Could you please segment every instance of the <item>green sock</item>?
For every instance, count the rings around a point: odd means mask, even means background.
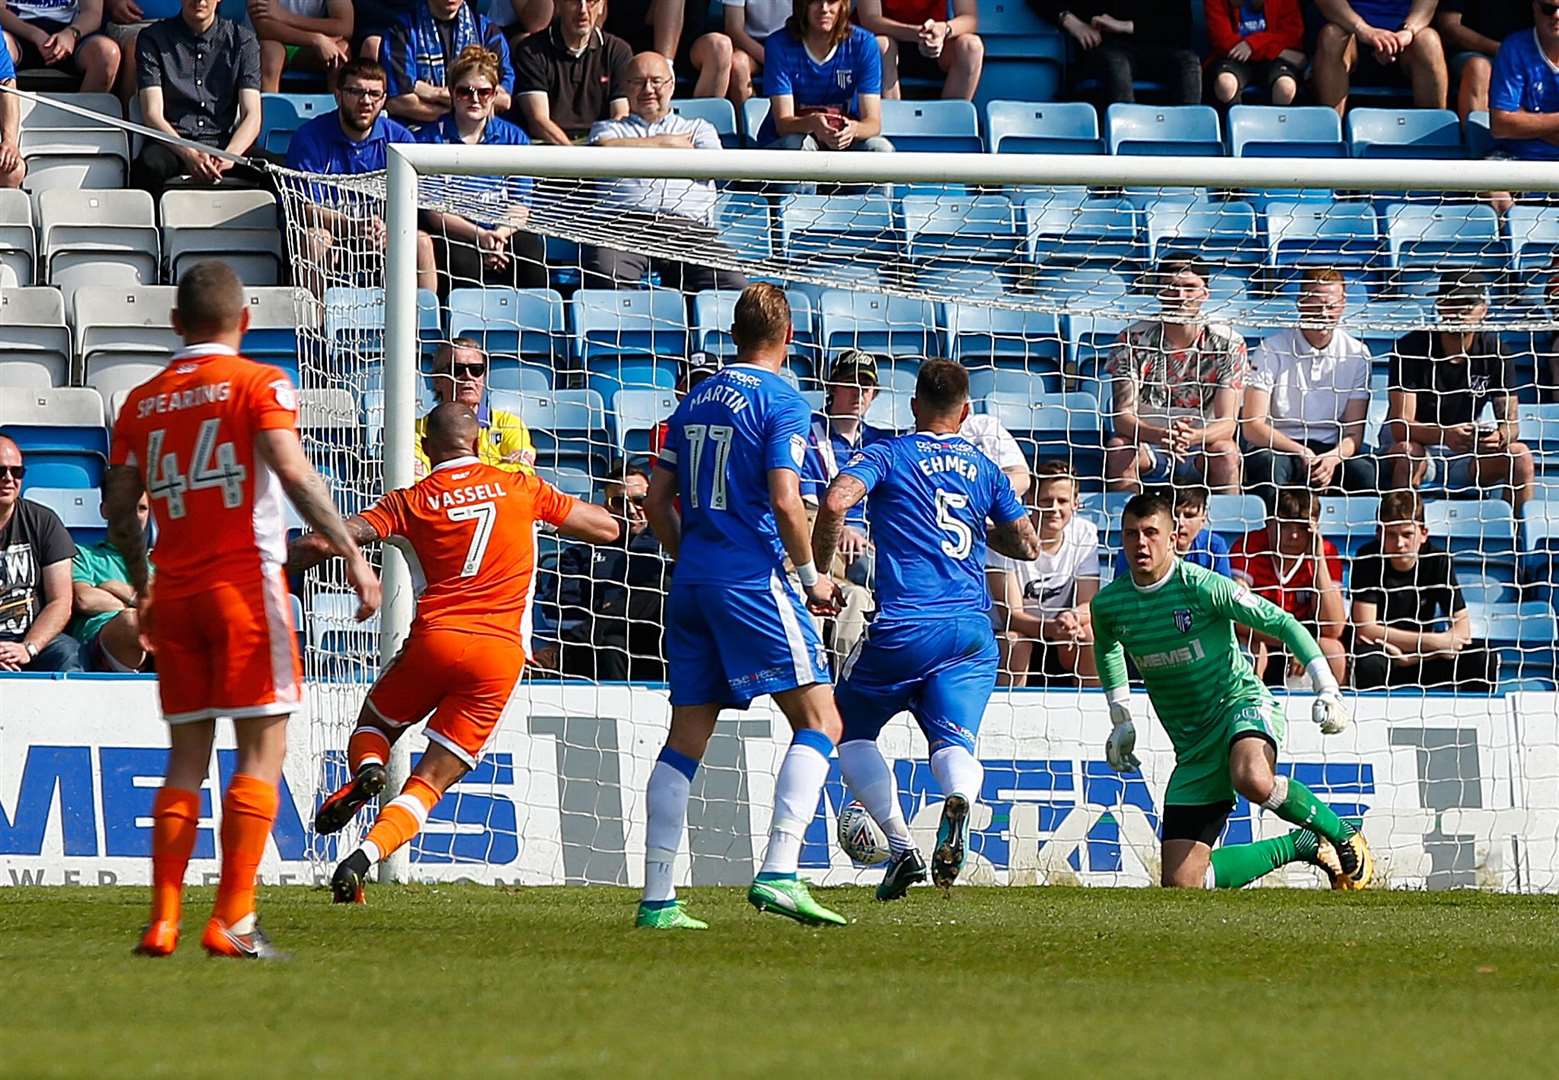
[[[1300,782],[1287,777],[1287,793],[1281,804],[1275,807],[1269,803],[1265,805],[1285,821],[1317,833],[1336,844],[1345,843],[1354,831]],[[1279,778],[1274,795],[1281,789],[1283,778]]]
[[[1318,841],[1315,834],[1306,829],[1297,829],[1287,834],[1250,843],[1216,848],[1211,855],[1215,888],[1239,888],[1286,864],[1314,857],[1318,849]]]

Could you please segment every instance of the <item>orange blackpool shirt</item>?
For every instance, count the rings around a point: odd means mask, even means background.
[[[538,521],[560,525],[577,501],[534,476],[482,464],[476,457],[463,457],[442,463],[415,485],[392,491],[361,515],[383,540],[396,535],[408,542],[414,554],[413,573],[418,594],[417,612],[412,630],[451,630],[519,641],[529,651],[535,560],[535,537]]]
[[[255,446],[261,430],[296,428],[297,397],[289,377],[278,368],[251,361],[220,345],[201,344],[176,352],[165,369],[130,392],[115,423],[111,454],[112,464],[134,466],[141,474],[158,531],[156,595],[170,599],[188,597],[218,584],[248,587],[266,573],[274,573],[286,559],[284,496],[278,478],[259,456]]]

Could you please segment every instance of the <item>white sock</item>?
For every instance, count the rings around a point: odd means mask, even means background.
[[[898,805],[895,781],[892,772],[874,740],[859,739],[839,744],[837,753],[842,776],[849,791],[859,800],[883,831],[894,855],[913,847],[910,833]]]
[[[365,840],[359,845],[359,849],[368,859],[370,866],[375,865],[381,860],[382,856],[377,844],[369,840]]]
[[[782,763],[775,785],[775,800],[769,842],[760,872],[792,875],[796,873],[805,829],[816,813],[822,788],[828,774],[828,758],[818,747],[800,739],[792,743]]]
[[[932,754],[930,761],[932,772],[944,795],[960,794],[972,803],[979,799],[983,784],[983,767],[970,751],[959,745],[951,745],[943,747]]]
[[[645,867],[643,900],[647,902],[669,901],[675,898],[674,861],[685,831],[691,781],[681,770],[661,759],[653,767],[646,791],[647,818]]]

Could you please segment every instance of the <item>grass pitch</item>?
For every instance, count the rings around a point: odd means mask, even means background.
[[[0,1076],[25,1077],[236,1077],[761,1076],[767,1078],[942,1076],[1451,1076],[1559,1076],[1559,903],[1548,897],[1259,890],[1222,894],[1067,888],[914,890],[903,903],[877,905],[866,888],[817,889],[818,897],[853,921],[849,928],[813,931],[751,910],[737,889],[688,889],[689,908],[714,924],[708,933],[633,931],[634,894],[624,889],[435,887],[374,888],[366,908],[332,906],[324,889],[270,888],[261,897],[267,930],[295,959],[284,966],[206,960],[197,946],[211,891],[192,890],[183,946],[169,961],[136,960],[129,951],[144,916],[145,889],[6,889],[0,893],[0,957],[7,983],[0,1037]]]

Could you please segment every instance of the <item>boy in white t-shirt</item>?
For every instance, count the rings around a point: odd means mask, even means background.
[[[1053,680],[1097,686],[1089,603],[1100,586],[1099,537],[1094,522],[1076,516],[1079,490],[1066,462],[1054,460],[1039,463],[1029,500],[1040,542],[1040,554],[1032,561],[1013,560],[992,552],[988,558],[988,581],[993,600],[992,617],[1000,651],[999,685],[1042,685]]]

